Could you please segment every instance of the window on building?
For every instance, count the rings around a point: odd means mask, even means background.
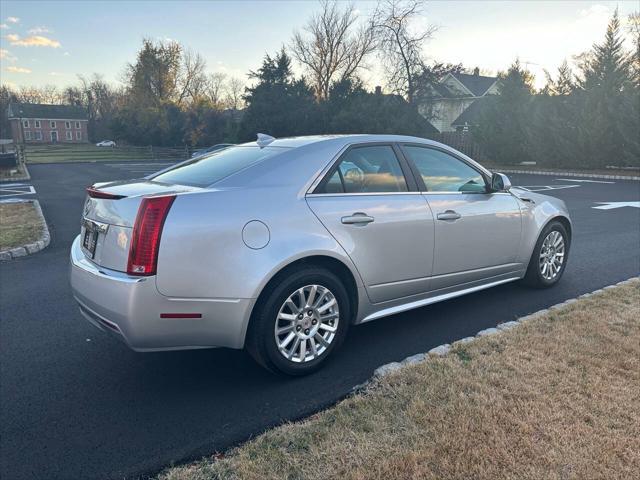
[[[76,131],[76,138],[77,140],[81,140],[82,138],[82,132],[80,131]]]
[[[23,120],[23,127],[25,128],[29,128],[30,126],[29,120]]]
[[[41,141],[43,137],[42,136],[42,132],[40,131],[36,131],[34,132],[35,140]]]
[[[24,134],[25,140],[30,140],[32,139],[31,132],[29,131],[25,131]]]
[[[50,121],[50,128],[56,128],[56,122],[54,121]]]
[[[80,129],[81,127],[81,123],[79,121],[75,121],[75,127],[76,129]]]
[[[73,140],[73,136],[71,131],[66,131],[66,139],[69,140]]]
[[[34,121],[35,127],[36,128],[41,128],[41,122],[40,120],[36,120]]]
[[[65,121],[65,128],[67,129],[71,129],[71,122],[69,121]]]

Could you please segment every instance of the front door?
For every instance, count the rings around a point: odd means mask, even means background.
[[[435,220],[435,252],[431,288],[435,290],[455,286],[462,286],[467,283],[499,276],[522,269],[523,265],[516,263],[521,236],[522,222],[518,201],[510,194],[505,192],[490,192],[485,177],[472,165],[441,150],[421,146],[405,145],[402,150],[416,168],[424,184],[424,196],[429,204]]]
[[[50,134],[51,139],[51,143],[57,143],[58,141],[58,132],[56,131],[51,131]]]
[[[408,183],[398,158],[390,145],[354,146],[343,155],[326,179],[314,193],[306,197],[311,209],[352,259],[362,278],[371,302],[376,303],[423,293],[428,291],[433,259],[434,224],[431,212],[425,199],[420,193],[409,188],[413,179]]]

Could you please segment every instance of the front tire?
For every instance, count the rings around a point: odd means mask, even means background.
[[[570,244],[570,238],[566,229],[562,223],[558,221],[551,221],[543,230],[539,237],[530,260],[527,271],[523,280],[526,285],[536,288],[547,288],[553,286],[559,281],[563,274],[567,263]]]
[[[272,372],[295,376],[305,375],[313,372],[321,367],[336,348],[343,342],[351,320],[351,308],[348,292],[338,277],[327,269],[311,266],[301,268],[289,273],[284,277],[270,283],[255,310],[249,329],[246,346],[248,351],[257,362]]]

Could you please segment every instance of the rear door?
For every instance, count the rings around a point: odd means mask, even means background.
[[[371,302],[376,303],[422,293],[428,290],[433,261],[434,227],[433,217],[426,201],[417,190],[414,178],[404,160],[396,154],[396,147],[390,144],[368,144],[354,146],[347,150],[336,163],[312,194],[307,195],[307,202],[314,213],[350,256],[363,279]]]
[[[473,165],[443,150],[422,145],[403,145],[402,150],[418,176],[418,182],[431,208],[435,221],[435,250],[432,283],[432,290],[459,285],[474,281],[487,279],[523,268],[516,260],[521,237],[521,214],[518,202],[511,194],[503,192],[491,192],[488,186],[488,179]]]

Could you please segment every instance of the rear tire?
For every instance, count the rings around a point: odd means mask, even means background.
[[[296,376],[307,375],[321,368],[334,351],[344,340],[351,320],[352,310],[346,288],[337,276],[325,268],[310,266],[299,268],[271,282],[255,307],[247,335],[246,348],[253,358],[262,366],[275,373]]]
[[[542,231],[537,241],[533,252],[524,278],[523,283],[531,287],[538,288],[548,288],[556,284],[562,276],[566,267],[569,252],[570,242],[570,237],[566,229],[562,223],[558,221],[551,221]]]

